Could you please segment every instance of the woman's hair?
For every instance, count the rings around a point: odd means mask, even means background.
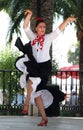
[[[38,24],[43,23],[41,22],[45,23],[44,19],[42,18],[36,18],[36,26],[37,28]]]

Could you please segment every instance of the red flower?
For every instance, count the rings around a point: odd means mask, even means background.
[[[43,20],[43,18],[37,17],[36,20],[38,21]]]

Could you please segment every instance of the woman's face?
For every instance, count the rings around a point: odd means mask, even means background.
[[[38,24],[36,28],[36,33],[39,35],[37,36],[41,36],[45,34],[46,28],[46,24],[43,22],[42,22]]]

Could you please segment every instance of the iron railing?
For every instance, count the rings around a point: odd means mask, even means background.
[[[20,72],[16,70],[0,70],[0,115],[22,115],[21,112],[26,94],[26,92],[25,90],[20,88],[20,85],[19,81],[21,73],[22,72]],[[53,73],[51,76],[51,79],[50,86],[55,85],[59,85],[59,89],[63,92],[67,94],[66,99],[62,102],[60,104],[60,114],[63,116],[69,115],[70,116],[72,112],[72,116],[75,116],[80,113],[79,96],[79,92],[80,86],[79,77],[80,71],[56,71],[54,75]],[[39,114],[37,108],[36,108],[31,105],[30,108],[30,115],[33,115],[34,113]],[[77,100],[74,100],[75,99]]]

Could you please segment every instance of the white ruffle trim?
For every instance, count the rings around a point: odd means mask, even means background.
[[[43,102],[45,108],[48,108],[53,102],[53,96],[52,95],[48,90],[44,89],[45,90],[41,90],[37,92],[32,92],[30,102],[31,104],[36,105],[35,102],[35,98],[41,95]]]
[[[25,73],[21,75],[20,78],[20,84],[21,88],[26,88],[27,86],[26,78],[26,74]]]
[[[28,74],[27,69],[24,63],[25,62],[29,61],[29,59],[26,54],[25,57],[19,59],[16,63],[16,67],[22,72],[27,74],[27,72]]]

